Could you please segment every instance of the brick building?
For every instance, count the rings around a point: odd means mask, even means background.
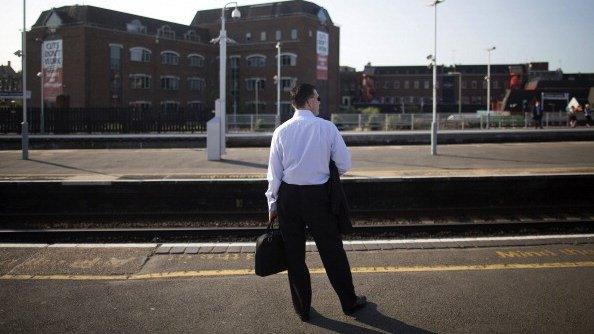
[[[27,51],[28,87],[32,92],[32,106],[40,106],[41,80],[36,76],[44,61],[44,99],[48,106],[60,101],[71,107],[96,108],[136,106],[163,110],[192,109],[208,112],[214,108],[214,101],[218,96],[218,46],[209,41],[219,35],[221,9],[198,11],[190,26],[89,6],[67,6],[44,11],[27,35]],[[228,10],[227,34],[238,43],[227,47],[227,89],[228,113],[255,113],[255,87],[259,87],[258,110],[263,113],[276,113],[276,43],[280,41],[282,49],[282,108],[288,113],[289,107],[287,91],[298,82],[312,82],[316,84],[322,98],[322,112],[326,115],[338,107],[338,72],[339,28],[334,25],[325,9],[307,1],[295,0],[265,4],[239,7],[242,17],[233,21]],[[321,37],[329,49],[320,70],[319,42]]]
[[[22,98],[22,76],[21,71],[17,72],[12,68],[10,60],[6,65],[0,65],[0,106],[11,105],[13,100],[19,100],[20,105]]]

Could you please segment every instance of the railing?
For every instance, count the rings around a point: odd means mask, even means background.
[[[156,133],[171,132],[200,133],[206,131],[206,122],[213,116],[212,112],[189,110],[165,111],[149,109],[117,108],[94,109],[90,108],[72,109],[45,109],[45,133],[58,134],[85,133],[114,133],[118,134],[135,133]],[[341,131],[387,131],[410,130],[429,130],[432,122],[432,113],[367,114],[331,114],[331,120]],[[534,126],[531,114],[503,116],[493,115],[487,116],[474,113],[437,114],[438,129],[453,129],[526,128]],[[266,132],[274,131],[277,121],[276,114],[244,114],[234,115],[227,115],[227,129],[229,133]],[[0,134],[20,133],[23,112],[19,109],[0,108]],[[566,112],[546,112],[543,116],[542,123],[543,127],[568,125],[568,118]],[[28,111],[28,117],[31,133],[40,133],[40,109],[33,108]],[[578,122],[584,119],[583,113],[578,113]]]

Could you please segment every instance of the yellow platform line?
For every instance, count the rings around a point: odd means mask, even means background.
[[[537,263],[508,263],[461,265],[408,266],[357,267],[350,268],[354,274],[393,273],[420,272],[464,271],[527,269],[579,268],[594,267],[594,261],[582,261],[578,262],[559,262]],[[83,281],[94,280],[98,281],[109,280],[145,280],[175,278],[248,276],[255,275],[254,269],[226,269],[224,270],[208,270],[186,271],[164,272],[141,274],[119,275],[19,275],[7,274],[0,276],[0,280],[76,280]],[[311,274],[325,274],[324,268],[313,268],[309,270]]]

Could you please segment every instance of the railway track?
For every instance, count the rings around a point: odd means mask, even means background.
[[[143,227],[45,228],[0,228],[0,242],[5,243],[83,243],[128,242],[163,242],[186,241],[198,242],[203,241],[219,241],[223,242],[238,241],[252,241],[265,232],[266,228],[262,226],[246,226],[240,227],[234,226],[212,227],[150,227]],[[494,220],[479,222],[455,222],[439,223],[431,222],[410,224],[394,223],[355,225],[353,234],[346,236],[345,239],[410,238],[436,238],[470,236],[536,235],[554,233],[559,234],[594,233],[594,217],[575,217],[558,219],[550,218],[544,219],[516,220]]]

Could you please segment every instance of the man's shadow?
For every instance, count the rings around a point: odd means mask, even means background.
[[[415,327],[387,316],[378,311],[376,303],[368,302],[367,306],[356,313],[353,319],[372,328],[363,327],[332,319],[326,317],[317,312],[313,307],[311,310],[311,317],[310,324],[339,333],[400,333],[432,333],[432,332]]]

